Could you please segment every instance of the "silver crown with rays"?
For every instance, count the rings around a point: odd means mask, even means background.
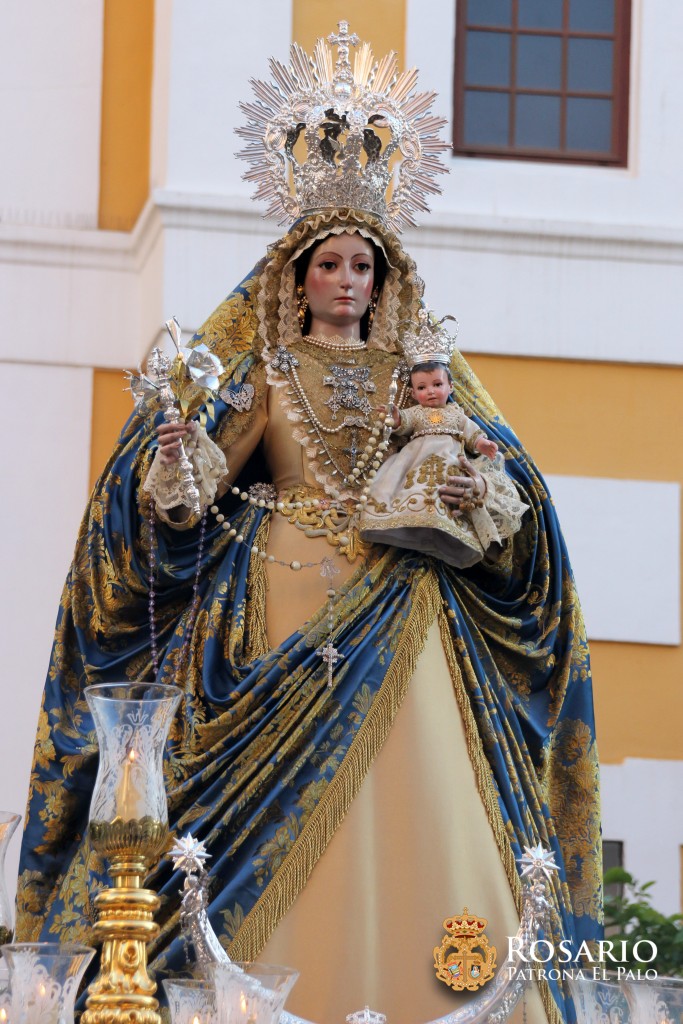
[[[417,324],[412,323],[406,331],[401,340],[405,360],[411,368],[419,364],[433,361],[449,365],[456,350],[456,342],[458,323],[454,316],[448,315],[437,321],[433,313],[426,307],[422,307],[417,313]],[[455,326],[451,335],[443,326],[446,320],[452,321]]]
[[[249,122],[236,132],[248,145],[236,155],[252,165],[243,178],[258,184],[253,199],[268,201],[267,215],[278,217],[280,223],[288,223],[308,213],[333,208],[353,208],[374,214],[395,230],[415,224],[414,213],[429,212],[425,197],[442,191],[433,178],[447,171],[439,155],[450,147],[438,134],[447,121],[429,112],[436,92],[416,92],[417,69],[397,73],[396,53],[392,52],[376,62],[370,45],[349,32],[348,22],[340,21],[338,32],[317,41],[312,58],[296,43],[292,45],[289,66],[271,58],[272,82],[251,80],[256,100],[239,105]],[[357,47],[352,66],[349,54],[351,46]],[[337,48],[336,62],[328,42]]]

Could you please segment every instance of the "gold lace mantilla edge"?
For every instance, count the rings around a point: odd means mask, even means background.
[[[228,949],[229,957],[238,960],[252,960],[256,958],[281,920],[303,888],[317,861],[323,853],[346,814],[371,764],[381,749],[408,688],[409,683],[426,640],[429,627],[438,615],[441,600],[436,576],[431,570],[418,584],[411,611],[389,671],[341,765],[281,866],[246,918]]]
[[[298,322],[294,281],[294,262],[299,255],[321,238],[350,231],[359,233],[383,247],[388,264],[388,271],[367,347],[397,352],[398,323],[416,313],[425,286],[417,273],[415,262],[405,251],[396,235],[371,214],[348,208],[340,208],[305,217],[283,236],[269,246],[267,262],[258,278],[252,299],[258,323],[255,339],[255,354],[266,359],[277,344],[287,345],[302,338]],[[273,333],[273,325],[277,325],[277,333]]]

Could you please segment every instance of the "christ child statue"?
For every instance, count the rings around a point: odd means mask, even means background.
[[[511,479],[505,473],[503,457],[498,454],[498,447],[452,398],[452,381],[449,365],[454,339],[428,321],[426,313],[421,316],[422,343],[413,350],[408,339],[405,353],[411,357],[410,393],[416,405],[400,410],[391,405],[388,415],[393,434],[410,440],[395,454],[388,457],[375,474],[361,513],[361,533],[362,539],[429,554],[462,569],[482,560],[489,549],[492,556],[499,552],[505,538],[518,529],[527,506],[521,502]],[[454,486],[454,476],[461,486]]]

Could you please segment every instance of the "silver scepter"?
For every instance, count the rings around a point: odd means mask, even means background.
[[[152,352],[148,362],[148,370],[153,377],[158,389],[158,398],[163,410],[164,420],[169,423],[179,423],[183,420],[171,385],[170,374],[173,361],[157,346]],[[197,514],[201,513],[200,494],[195,482],[193,468],[181,439],[179,443],[179,460],[177,466],[179,476],[187,504],[193,513]],[[169,320],[165,325],[177,348],[178,346],[174,332],[177,327],[177,321]]]

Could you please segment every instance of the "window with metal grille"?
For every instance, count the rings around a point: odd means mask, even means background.
[[[457,0],[454,107],[454,150],[456,154],[626,165],[627,156],[630,29],[630,0]]]
[[[616,840],[603,840],[602,844],[603,860],[603,868],[605,872],[609,869],[615,867],[623,868],[623,842]],[[623,896],[623,884],[619,883],[613,883],[605,888],[605,895],[609,895],[619,897]]]

